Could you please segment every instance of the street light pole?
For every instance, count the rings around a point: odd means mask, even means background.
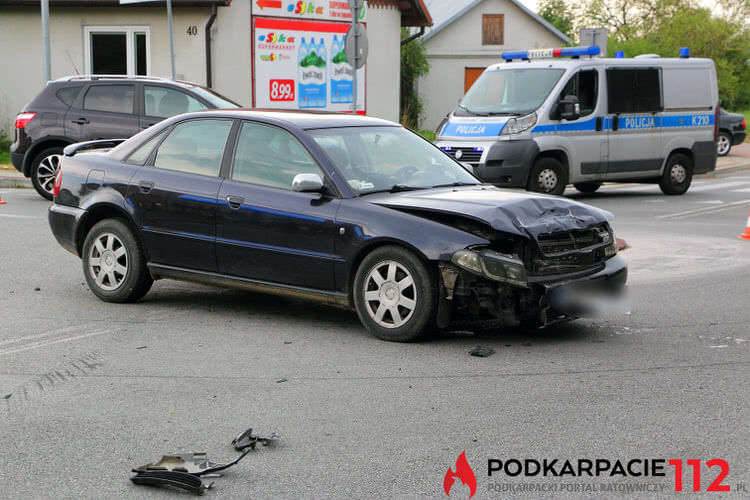
[[[46,83],[51,80],[50,44],[49,31],[49,0],[41,0],[41,17],[43,62],[43,83]]]
[[[176,80],[175,64],[174,53],[173,30],[172,7],[172,1],[170,0],[165,1],[167,5],[168,25],[170,48],[171,75],[172,80]]]

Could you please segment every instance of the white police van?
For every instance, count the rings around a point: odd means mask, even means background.
[[[719,106],[716,71],[712,59],[689,58],[689,49],[681,49],[679,58],[661,58],[652,54],[632,58],[598,58],[599,47],[574,47],[559,49],[543,49],[502,53],[505,62],[487,68],[437,130],[437,145],[456,160],[469,164],[477,176],[489,183],[561,195],[569,182],[582,192],[595,192],[603,182],[658,182],[665,194],[683,194],[688,190],[693,175],[714,171],[716,163],[716,140]]]

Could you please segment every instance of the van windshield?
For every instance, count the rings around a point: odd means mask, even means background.
[[[564,69],[544,68],[534,68],[532,69],[504,69],[485,71],[473,85],[461,101],[455,114],[460,116],[473,115],[485,116],[494,115],[521,115],[529,113],[537,109],[543,102],[564,73]]]

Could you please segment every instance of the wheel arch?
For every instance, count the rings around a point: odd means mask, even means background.
[[[31,146],[24,156],[23,170],[26,177],[31,177],[31,168],[34,160],[40,152],[46,149],[54,147],[59,147],[63,148],[73,143],[71,141],[63,137],[47,137],[31,145]]]
[[[528,172],[526,180],[526,184],[528,184],[531,173],[531,171],[536,163],[540,160],[546,158],[551,158],[556,160],[561,163],[568,173],[568,176],[570,176],[570,163],[568,154],[565,150],[561,149],[550,149],[548,150],[540,151],[534,159]]]
[[[76,245],[79,255],[83,255],[83,244],[88,234],[93,226],[102,220],[114,218],[122,220],[131,230],[140,243],[148,260],[148,256],[140,234],[136,225],[129,214],[122,208],[112,203],[103,202],[92,206],[87,209],[86,215],[80,222],[76,231]]]
[[[392,238],[385,237],[371,240],[361,247],[353,259],[348,271],[347,282],[347,294],[350,305],[354,307],[353,299],[354,281],[358,270],[365,257],[377,249],[387,246],[398,246],[411,252],[419,258],[428,270],[436,271],[437,268],[429,258],[415,246],[405,241]]]
[[[672,150],[663,161],[662,166],[659,172],[659,176],[663,175],[666,166],[672,157],[676,154],[683,154],[688,157],[694,166],[695,159],[692,150],[688,148],[683,147],[679,147]]]

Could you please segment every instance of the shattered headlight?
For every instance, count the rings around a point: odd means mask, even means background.
[[[526,271],[523,262],[515,257],[488,250],[483,250],[479,252],[468,250],[461,250],[453,254],[451,261],[457,266],[472,273],[480,275],[494,281],[504,282],[523,287],[527,287]]]
[[[537,116],[535,112],[533,112],[524,116],[510,119],[502,129],[501,135],[506,135],[522,133],[535,125],[537,121]]]

